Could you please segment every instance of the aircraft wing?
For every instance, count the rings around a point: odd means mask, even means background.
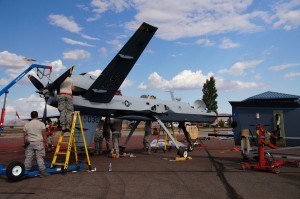
[[[93,102],[104,103],[109,103],[114,96],[116,92],[120,87],[123,82],[147,45],[153,36],[157,29],[157,28],[146,23],[143,23],[134,34],[123,47],[113,59],[85,93],[83,97]]]

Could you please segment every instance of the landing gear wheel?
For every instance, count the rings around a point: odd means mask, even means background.
[[[273,170],[273,171],[275,174],[279,174],[280,172],[280,168],[279,167],[275,167]]]
[[[181,148],[180,148],[178,152],[180,157],[188,158],[186,157],[188,157],[188,153],[187,149]]]
[[[25,171],[25,167],[23,163],[18,161],[14,161],[10,163],[6,169],[6,176],[7,176],[9,180],[13,181],[17,181],[21,180],[24,176]]]

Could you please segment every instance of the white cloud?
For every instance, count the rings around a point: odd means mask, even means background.
[[[251,11],[252,0],[237,0],[225,1],[221,0],[215,1],[205,0],[201,1],[197,0],[190,0],[186,1],[178,0],[167,0],[163,1],[155,0],[150,1],[146,0],[140,0],[138,1],[134,1],[135,5],[131,7],[136,8],[137,12],[135,20],[126,24],[126,27],[132,30],[136,29],[136,27],[144,21],[159,27],[157,35],[159,37],[166,40],[174,40],[187,37],[195,37],[208,34],[217,34],[231,32],[255,32],[263,30],[263,26],[259,25],[261,21],[265,22],[269,13],[262,11]]]
[[[97,77],[102,73],[102,70],[94,70],[96,71],[92,71],[88,72],[88,73],[93,75]]]
[[[107,53],[107,49],[105,47],[101,47],[99,50],[99,53],[101,57],[106,57],[108,52]]]
[[[77,7],[85,11],[88,11],[89,9],[90,8],[85,5],[80,4],[78,5],[77,6]]]
[[[63,52],[63,58],[66,59],[74,60],[83,59],[89,59],[90,57],[90,53],[87,51],[81,49],[78,49],[74,50]]]
[[[215,76],[216,82],[216,86],[219,92],[220,91],[232,91],[248,89],[257,88],[263,88],[267,87],[267,85],[263,83],[255,82],[244,82],[237,80],[226,80],[222,78],[216,77]]]
[[[94,47],[94,45],[91,45],[85,42],[82,42],[70,39],[71,38],[64,38],[66,37],[62,38],[63,41],[69,44],[73,45],[77,45],[90,47]]]
[[[217,71],[222,74],[225,73],[227,73],[236,76],[244,75],[245,71],[246,70],[251,68],[255,68],[255,67],[263,62],[263,60],[252,60],[254,61],[242,62],[238,62],[233,65],[229,68],[227,68]]]
[[[194,72],[190,70],[184,70],[175,76],[170,80],[165,79],[156,72],[153,72],[148,78],[148,82],[146,85],[144,82],[139,85],[139,89],[143,90],[148,89],[172,90],[176,90],[195,89],[202,88],[203,84],[212,74],[210,73],[207,75],[202,74],[202,71],[198,71]]]
[[[214,46],[216,44],[214,42],[208,39],[198,39],[196,42],[196,44],[201,45],[208,47],[210,46]]]
[[[299,11],[300,1],[298,0],[293,0],[287,3],[288,2],[285,2],[279,3],[274,6],[276,11],[276,12],[273,17],[274,19],[275,17],[276,21],[273,25],[275,28],[279,28],[282,27],[286,30],[290,30],[298,28],[300,25],[300,9]]]
[[[116,12],[122,12],[122,11],[131,7],[131,2],[127,0],[128,1],[120,0],[112,0],[108,1],[104,0],[92,0],[91,5],[93,7],[93,11],[99,14],[106,12],[108,10],[112,10]]]
[[[300,66],[300,63],[287,63],[289,64],[285,64],[273,66],[269,67],[269,70],[276,71],[281,71],[291,67]]]
[[[123,89],[129,87],[133,85],[133,82],[131,80],[125,79],[121,86],[120,85],[120,89]]]
[[[170,56],[175,57],[183,56],[183,54],[181,53],[177,53],[179,54],[173,54]]]
[[[267,86],[266,84],[257,82],[244,82],[237,80],[226,80],[217,76],[214,76],[211,72],[206,75],[201,72],[203,71],[198,71],[194,72],[189,70],[185,70],[174,76],[171,80],[166,80],[156,72],[153,72],[148,78],[148,82],[146,85],[143,81],[138,88],[142,90],[152,89],[163,90],[185,90],[198,89],[202,89],[203,85],[206,81],[208,79],[212,76],[215,78],[218,91],[229,91],[246,89],[259,88],[263,88]]]
[[[284,78],[289,79],[293,79],[297,77],[300,77],[300,73],[288,73],[284,75]]]
[[[82,37],[89,40],[101,40],[99,38],[93,37],[90,36],[85,34],[81,34]]]
[[[0,81],[0,85],[6,86],[9,82],[8,79],[4,78],[1,78]]]
[[[26,64],[23,59],[24,57],[25,56],[18,55],[14,53],[11,53],[7,51],[4,51],[0,52],[0,67],[3,66],[7,66],[15,68],[24,67],[26,66]]]
[[[150,49],[145,49],[144,52],[146,54],[154,54],[155,53],[154,50]]]
[[[107,43],[112,45],[115,50],[119,50],[123,47],[124,43],[123,45],[122,42],[118,39],[113,39],[115,40],[107,41]]]
[[[196,37],[208,34],[218,34],[230,32],[254,32],[261,31],[273,22],[273,27],[282,27],[288,30],[299,27],[300,23],[300,19],[299,0],[293,0],[289,2],[283,1],[282,3],[274,2],[270,2],[274,9],[270,11],[265,8],[253,6],[253,0],[218,0],[214,1],[208,0],[188,0],[184,1],[180,0],[130,0],[112,0],[108,1],[102,0],[92,0],[91,4],[94,13],[99,14],[90,18],[89,21],[99,20],[99,15],[108,11],[117,12],[122,12],[128,9],[136,9],[136,14],[133,21],[126,23],[126,27],[131,30],[135,30],[144,21],[159,27],[157,34],[159,38],[167,40],[174,40],[189,37]]]
[[[91,22],[96,21],[101,18],[101,15],[100,14],[96,14],[93,16],[88,18],[87,21],[87,22]]]
[[[63,65],[62,61],[60,59],[50,62],[49,66],[50,64],[52,67],[52,72],[56,73],[60,73],[62,71],[66,70],[67,67]]]
[[[49,17],[48,18],[51,24],[62,28],[73,33],[81,33],[79,32],[83,29],[74,21],[73,17],[67,17],[63,15],[59,15],[59,14],[56,15],[52,14],[54,15],[49,15]]]
[[[228,38],[223,38],[220,45],[219,46],[220,48],[227,49],[239,47],[241,45],[238,43],[236,43],[231,40]]]
[[[31,94],[29,97],[25,98],[20,98],[14,101],[14,109],[12,109],[12,111],[15,115],[15,111],[17,111],[20,117],[23,118],[30,118],[30,112],[34,110],[38,111],[39,115],[39,117],[42,117],[43,115],[45,104],[45,102],[43,98],[36,94]],[[47,105],[47,114],[48,116],[59,115],[59,113],[56,108]]]

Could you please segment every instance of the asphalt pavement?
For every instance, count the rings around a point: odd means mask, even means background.
[[[263,198],[281,198],[300,199],[300,169],[293,165],[283,166],[280,168],[281,174],[275,174],[271,172],[249,170],[243,171],[241,168],[241,161],[240,152],[233,150],[234,146],[232,139],[225,140],[221,140],[214,138],[204,141],[190,153],[192,160],[182,161],[174,161],[177,154],[176,148],[165,151],[158,149],[155,154],[153,149],[151,155],[145,155],[142,153],[143,141],[143,135],[133,135],[125,151],[131,156],[116,159],[110,158],[105,154],[100,156],[91,155],[92,172],[88,170],[87,164],[84,164],[84,168],[78,172],[69,172],[65,175],[57,174],[53,174],[44,178],[35,177],[27,178],[17,182],[10,182],[5,175],[0,175],[0,198],[126,198],[130,199],[149,198],[211,198],[241,198],[250,199],[254,198],[258,199]],[[13,160],[24,161],[24,150],[21,136],[0,136],[0,162],[5,167]],[[45,161],[51,161],[54,153],[48,153]],[[179,134],[178,140],[184,142],[182,134]],[[111,162],[112,166],[112,172],[108,171],[108,167]],[[121,144],[125,142],[126,137],[122,136]],[[152,136],[153,140],[158,136]]]

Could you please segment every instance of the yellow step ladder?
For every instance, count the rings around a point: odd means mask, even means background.
[[[71,152],[74,152],[76,165],[77,164],[79,163],[78,157],[76,141],[75,134],[76,119],[78,118],[79,120],[81,134],[84,145],[85,154],[87,159],[88,167],[89,165],[89,170],[91,170],[91,165],[87,146],[82,124],[80,113],[76,111],[76,112],[73,113],[73,117],[70,132],[70,136],[66,135],[66,132],[61,132],[53,158],[51,165],[51,169],[55,166],[61,166],[62,170],[62,173],[65,174],[68,168]],[[57,162],[58,158],[58,156],[63,157],[64,161],[65,162]],[[67,145],[67,149],[66,151],[62,151],[62,145]],[[73,148],[74,151],[72,151],[72,146]]]

